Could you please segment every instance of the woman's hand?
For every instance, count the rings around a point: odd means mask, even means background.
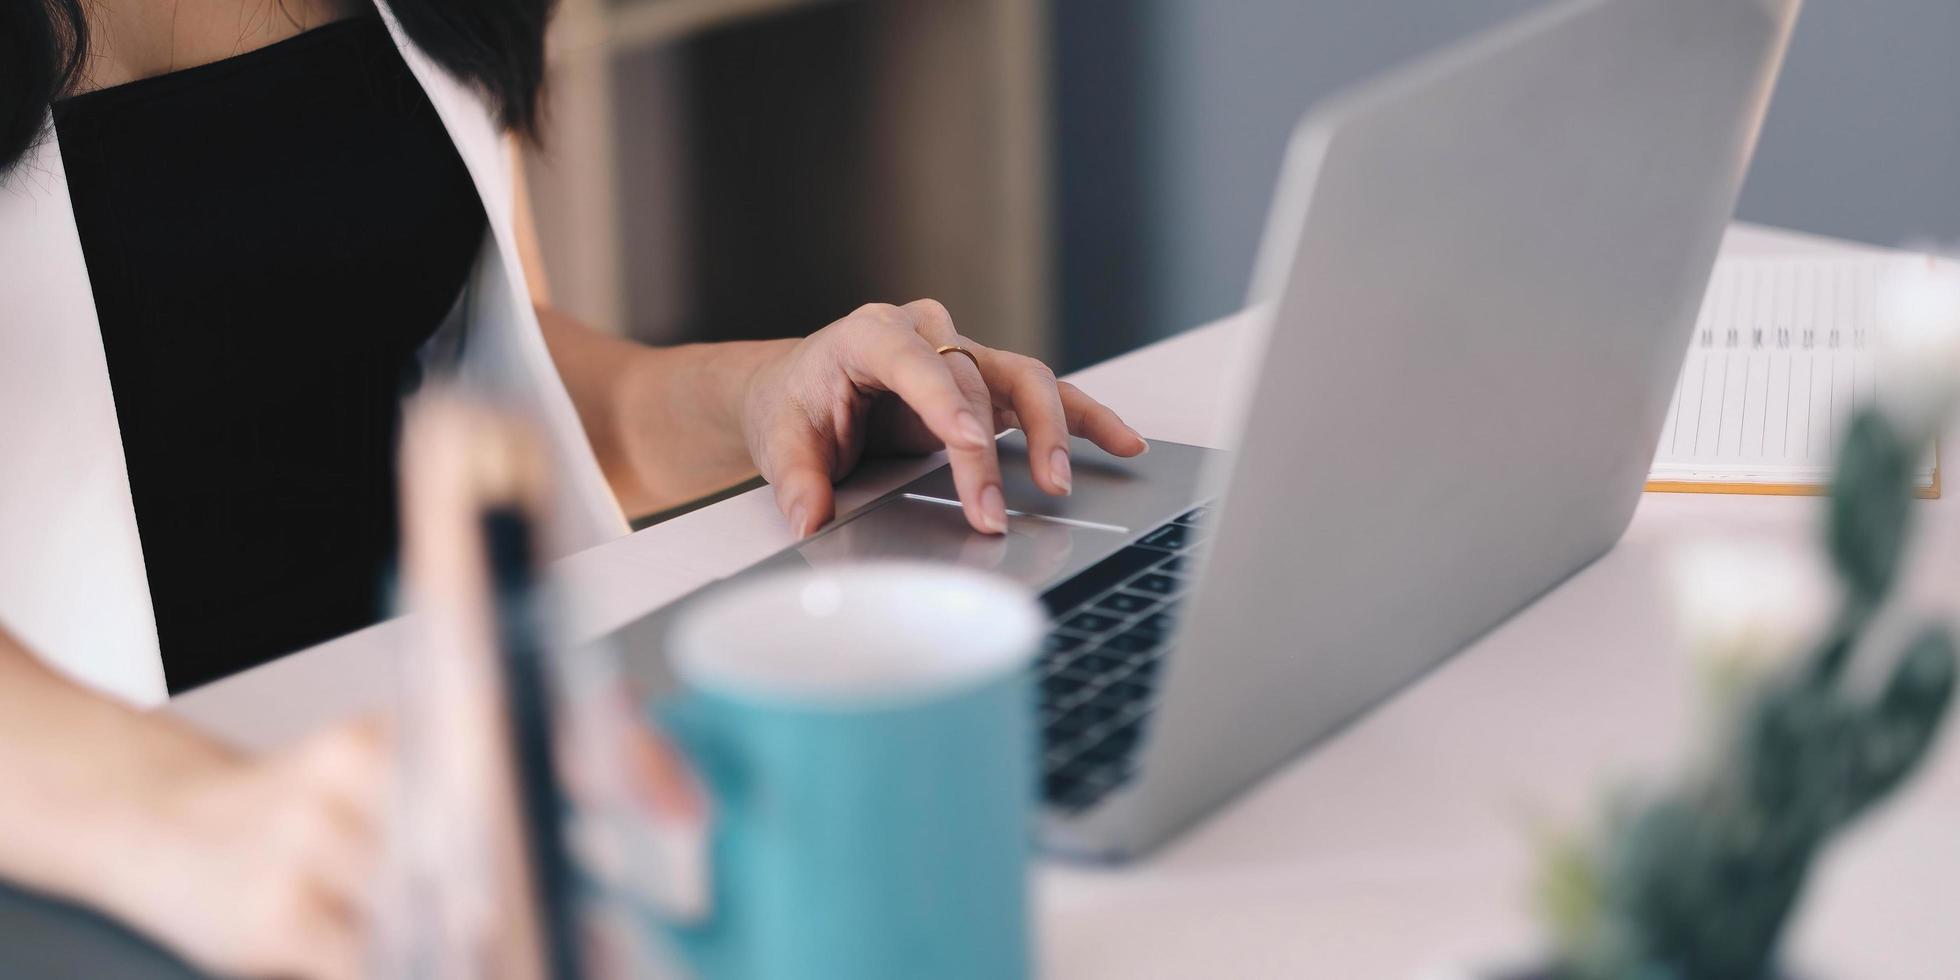
[[[0,771],[6,783],[0,798],[0,877],[97,908],[149,935],[207,971],[238,975],[335,978],[359,976],[363,951],[364,887],[376,855],[377,815],[389,775],[384,742],[370,725],[333,730],[276,755],[250,759],[166,714],[139,711],[95,693],[58,674],[0,627]]]
[[[762,476],[774,485],[778,504],[798,538],[811,534],[834,516],[833,482],[850,471],[865,452],[930,452],[946,447],[966,519],[976,530],[997,534],[1006,531],[1005,505],[994,437],[1003,428],[1021,428],[1026,434],[1035,482],[1050,494],[1066,495],[1072,486],[1068,435],[1077,434],[1119,457],[1145,453],[1148,444],[1111,410],[1067,383],[1034,358],[986,348],[960,336],[947,310],[936,301],[921,300],[902,307],[871,304],[787,347],[757,367],[743,392],[739,415],[746,448]],[[946,344],[970,349],[978,365],[956,352],[935,353]]]
[[[817,529],[833,517],[832,481],[845,475],[865,452],[928,452],[947,447],[968,521],[979,531],[1000,532],[1006,525],[993,435],[1003,427],[1021,427],[1027,434],[1036,483],[1052,494],[1067,494],[1071,483],[1067,434],[1079,435],[1122,457],[1143,453],[1147,443],[1110,411],[1031,358],[986,348],[959,336],[944,307],[923,299],[902,307],[871,304],[799,341],[717,342],[654,349],[592,329],[549,307],[537,308],[544,335],[611,487],[628,516],[671,508],[738,483],[758,471],[776,486],[778,504],[800,537]],[[979,366],[956,353],[936,354],[946,344],[972,350]]]
[[[213,757],[199,766],[180,769],[134,796],[110,853],[99,855],[97,903],[206,970],[228,975],[263,977],[354,978],[364,975],[368,889],[378,864],[382,798],[389,772],[385,741],[373,726],[359,725],[324,732],[282,753],[255,760]]]

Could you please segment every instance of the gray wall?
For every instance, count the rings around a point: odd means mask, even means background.
[[[1059,0],[1055,3],[1058,297],[1066,363],[1081,364],[1221,315],[1240,305],[1286,134],[1307,104],[1353,81],[1540,4],[1540,0]],[[1810,0],[1739,211],[1747,219],[1878,242],[1921,236],[1960,238],[1960,11],[1957,0]]]
[[[1808,0],[1739,210],[1744,218],[1883,244],[1895,244],[1914,238],[1960,239],[1960,3],[1955,0]]]

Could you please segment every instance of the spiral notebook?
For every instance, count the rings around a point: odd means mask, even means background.
[[[1879,256],[1868,258],[1730,258],[1717,264],[1663,429],[1647,486],[1649,491],[1776,494],[1821,494],[1827,490],[1835,450],[1855,409],[1874,400],[1884,384],[1877,357],[1878,293],[1889,274],[1925,257]],[[1917,493],[1924,498],[1940,496],[1938,450],[1930,452],[1917,475]]]

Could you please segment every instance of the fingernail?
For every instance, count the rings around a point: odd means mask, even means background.
[[[990,440],[990,436],[971,412],[963,410],[958,413],[957,421],[958,433],[967,444],[969,448],[981,448]]]
[[[993,533],[1005,533],[1007,525],[1003,494],[999,486],[989,485],[982,490],[980,498],[980,516],[984,528]]]
[[[1051,454],[1051,479],[1064,494],[1072,491],[1072,472],[1069,454],[1066,449],[1057,446]]]
[[[794,536],[800,540],[808,536],[809,532],[807,525],[807,506],[799,503],[791,509],[789,517],[789,525]]]
[[[1135,437],[1141,447],[1137,455],[1143,455],[1149,451],[1150,445],[1136,430],[1130,429],[1131,434]]]

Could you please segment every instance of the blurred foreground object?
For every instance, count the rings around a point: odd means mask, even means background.
[[[403,441],[404,604],[415,613],[416,643],[402,664],[401,777],[391,834],[389,872],[370,969],[382,976],[557,978],[658,975],[666,972],[645,928],[623,901],[618,866],[645,849],[644,837],[618,830],[647,824],[652,811],[700,809],[688,792],[683,764],[636,721],[605,649],[567,648],[554,628],[553,601],[538,577],[551,489],[543,448],[528,428],[484,406],[438,389],[418,398],[408,414]]]
[[[517,765],[505,736],[504,693],[495,657],[500,643],[496,587],[484,517],[490,512],[534,513],[547,489],[537,452],[520,428],[455,395],[437,391],[416,399],[405,421],[402,451],[403,605],[416,615],[415,652],[404,659],[400,723],[402,766],[392,838],[388,901],[378,918],[382,941],[376,953],[375,971],[388,975],[537,977],[545,974],[533,877],[539,872],[526,860],[519,806]]]
[[[1933,257],[1929,255],[1896,271],[1881,285],[1878,315],[1882,327],[1880,357],[1888,382],[1883,406],[1905,431],[1936,430],[1951,408],[1960,371],[1960,262]]]
[[[1760,673],[1729,705],[1710,758],[1657,793],[1637,795],[1609,814],[1603,836],[1554,854],[1543,871],[1541,900],[1557,945],[1549,976],[1579,978],[1663,977],[1693,980],[1776,976],[1778,946],[1815,862],[1838,833],[1904,782],[1924,758],[1949,708],[1955,682],[1955,642],[1946,624],[1929,621],[1907,630],[1888,610],[1912,533],[1914,471],[1951,408],[1960,365],[1960,291],[1929,268],[1927,279],[1893,287],[1886,308],[1903,343],[1894,356],[1913,369],[1910,381],[1855,417],[1839,454],[1824,539],[1842,597],[1833,621],[1804,656]],[[1744,629],[1709,638],[1717,643],[1760,641],[1762,631]]]

